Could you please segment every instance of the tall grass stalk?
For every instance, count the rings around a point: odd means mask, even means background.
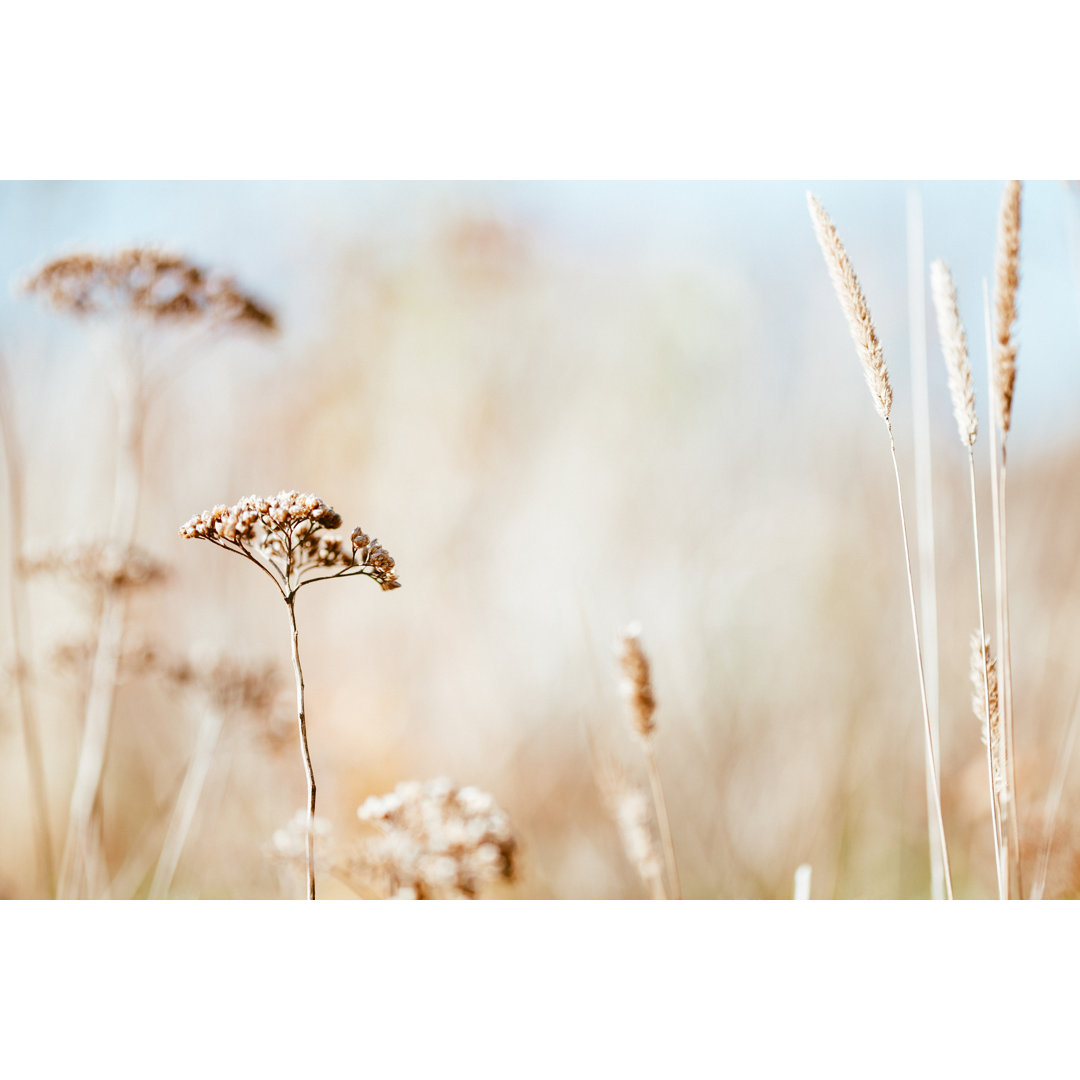
[[[891,419],[892,393],[882,349],[857,277],[833,223],[819,201],[808,192],[810,215],[839,300],[846,317],[877,410],[886,425],[895,476],[906,570],[926,746],[926,757],[931,773],[937,829],[940,841],[946,898],[953,899],[950,865],[944,826],[933,732],[931,728],[910,554],[909,540],[903,504],[901,480]]]
[[[1004,632],[1003,596],[1003,576],[1001,541],[1001,495],[998,423],[992,410],[988,444],[990,457],[992,513],[994,545],[995,617],[997,639],[1000,650]],[[1006,898],[1015,898],[1015,878],[1014,863],[1018,843],[1012,841],[1014,812],[1011,796],[1011,787],[1008,781],[1008,750],[1006,742],[1002,747],[1006,760],[1000,764],[1005,780],[1005,789],[1000,801],[1002,858],[1006,866]],[[995,394],[995,367],[988,284],[983,279],[984,321],[987,344],[988,382],[992,399]]]
[[[994,332],[991,327],[991,312],[988,287],[985,279],[983,285],[989,381],[996,413],[991,422],[990,454],[991,458],[991,481],[995,552],[995,607],[1001,671],[1001,704],[1004,732],[1003,745],[1005,790],[1001,801],[1008,872],[1008,895],[1010,899],[1022,899],[1018,817],[1013,756],[1010,698],[1011,686],[1008,657],[1009,630],[1005,493],[1005,449],[1006,433],[1011,417],[1012,383],[1002,373],[995,350]]]
[[[968,455],[974,556],[979,622],[979,670],[976,678],[982,684],[983,717],[987,719],[987,760],[994,856],[1000,899],[1007,899],[1007,886],[1002,851],[1002,834],[995,773],[994,754],[995,741],[991,736],[989,719],[992,715],[988,665],[985,657],[986,637],[976,492],[976,479],[973,447],[978,433],[974,388],[966,337],[959,311],[955,285],[947,265],[939,258],[931,268],[932,293],[936,310],[939,336],[947,370],[949,387],[960,440]]]
[[[1012,337],[1012,329],[1016,319],[1016,298],[1019,276],[1021,185],[1019,181],[1008,181],[1002,197],[995,268],[994,311],[994,395],[1001,432],[1000,459],[1000,551],[1002,592],[1000,598],[1002,631],[1000,641],[1003,692],[1002,697],[1007,780],[1012,813],[1009,819],[1010,861],[1010,876],[1013,880],[1010,895],[1020,899],[1023,894],[1015,768],[1010,612],[1009,605],[1007,540],[1007,443],[1010,426],[1016,367],[1016,344]]]
[[[921,200],[917,189],[910,188],[907,197],[909,328],[912,386],[917,538],[921,613],[925,646],[924,656],[930,724],[935,750],[934,769],[926,762],[928,833],[930,856],[931,895],[933,899],[944,899],[944,888],[940,843],[934,821],[935,796],[931,789],[934,772],[940,773],[940,676],[932,462],[929,409],[929,385],[926,330],[923,221]]]
[[[18,710],[28,774],[33,824],[40,878],[48,896],[54,895],[56,884],[53,846],[49,818],[48,794],[40,730],[28,676],[29,654],[29,604],[21,562],[24,551],[24,514],[23,463],[20,444],[11,407],[12,388],[4,357],[0,354],[0,436],[6,465],[9,521],[8,561],[10,617],[11,621],[16,705]]]

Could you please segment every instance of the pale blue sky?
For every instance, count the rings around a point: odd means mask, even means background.
[[[906,350],[906,182],[379,182],[60,182],[0,183],[0,342],[15,363],[22,344],[42,326],[26,301],[12,297],[11,284],[28,269],[65,250],[150,242],[185,251],[196,260],[226,266],[272,304],[291,296],[284,320],[301,339],[318,328],[320,263],[346,244],[362,239],[391,253],[448,207],[490,208],[532,225],[544,242],[619,266],[629,261],[662,267],[716,263],[737,271],[777,309],[771,342],[780,363],[799,363],[802,326],[790,314],[802,310],[809,287],[817,296],[824,271],[806,213],[805,190],[812,187],[834,218],[862,280],[888,351]],[[1032,437],[1070,436],[1080,392],[1080,309],[1077,270],[1079,196],[1060,182],[1030,182],[1024,194],[1018,404],[1039,425]],[[942,255],[952,266],[973,349],[982,346],[981,277],[991,274],[1001,182],[919,182],[924,209],[927,261]]]

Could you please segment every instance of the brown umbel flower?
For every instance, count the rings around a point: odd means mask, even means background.
[[[368,575],[385,591],[400,587],[393,558],[378,542],[370,539],[360,527],[355,528],[348,540],[332,531],[341,527],[341,516],[316,495],[283,490],[271,498],[250,496],[231,506],[220,505],[192,518],[180,528],[183,538],[204,539],[253,560],[269,574],[287,600],[302,586],[320,580]]]
[[[485,884],[513,880],[517,845],[508,817],[491,795],[471,786],[457,788],[449,779],[441,778],[425,782],[401,782],[391,794],[368,798],[358,811],[359,819],[377,825],[381,833],[364,841],[349,869],[392,898],[421,899],[439,897],[475,899]]]
[[[239,290],[235,280],[219,271],[206,271],[182,257],[148,248],[131,248],[110,255],[74,254],[50,262],[25,283],[23,291],[44,296],[55,309],[79,316],[123,311],[167,323],[200,322],[212,325],[242,327],[271,332],[278,328],[273,313]]]

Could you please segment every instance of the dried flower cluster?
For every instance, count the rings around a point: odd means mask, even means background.
[[[168,575],[166,565],[136,545],[124,546],[108,540],[73,543],[22,560],[21,569],[26,574],[53,574],[66,576],[77,583],[106,591],[135,589],[162,583]]]
[[[947,264],[939,258],[931,266],[932,293],[937,316],[939,335],[946,363],[951,398],[961,440],[969,448],[974,445],[978,429],[973,382],[964,328],[960,316],[955,285]]]
[[[1000,799],[1006,794],[1003,731],[999,706],[999,694],[996,658],[991,656],[989,638],[980,642],[979,633],[973,633],[971,641],[971,663],[972,705],[975,716],[980,723],[982,743],[990,746],[993,774],[994,791]],[[987,684],[989,689],[989,719],[986,706],[986,692]]]
[[[476,898],[485,884],[514,879],[516,843],[508,817],[491,795],[471,786],[458,788],[446,778],[400,783],[390,795],[368,798],[358,811],[359,819],[379,826],[380,833],[364,841],[350,868],[383,892],[395,898]]]
[[[808,203],[814,229],[825,259],[839,300],[864,369],[865,378],[874,398],[876,407],[883,420],[889,423],[892,401],[892,392],[881,345],[877,336],[868,305],[850,260],[833,223],[822,205],[812,194],[808,193]]]
[[[246,556],[267,570],[287,599],[302,585],[318,580],[356,576],[370,576],[384,590],[399,588],[394,559],[378,542],[372,540],[357,526],[348,538],[333,532],[341,526],[341,516],[318,496],[294,491],[283,491],[270,498],[250,496],[231,506],[220,505],[192,518],[181,527],[180,534],[184,538],[208,540],[224,548]]]
[[[218,271],[205,271],[182,257],[151,249],[131,248],[111,255],[75,254],[51,261],[23,285],[26,292],[43,296],[55,309],[81,316],[123,311],[164,323],[199,322],[213,326],[241,327],[272,332],[278,328],[273,314],[239,289],[234,279]]]
[[[623,675],[621,690],[630,708],[633,730],[643,740],[649,739],[655,730],[654,716],[656,703],[652,688],[649,664],[640,644],[641,627],[633,622],[623,633],[620,641],[619,660]]]

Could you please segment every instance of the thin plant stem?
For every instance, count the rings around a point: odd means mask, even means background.
[[[125,620],[126,597],[121,591],[111,590],[105,596],[85,713],[85,724],[69,811],[69,821],[60,870],[58,896],[63,899],[77,898],[85,881],[93,875],[88,867],[91,850],[96,850],[92,837],[94,808],[100,788],[107,752],[110,721]]]
[[[315,900],[315,882],[313,845],[314,837],[314,818],[316,798],[316,787],[308,744],[304,700],[304,684],[299,652],[298,629],[295,614],[295,594],[290,594],[286,599],[290,617],[292,636],[292,658],[296,681],[298,720],[301,747],[308,787],[307,824],[305,843],[307,874],[307,899]]]
[[[677,867],[672,836],[665,798],[651,738],[643,740],[646,762],[662,843],[669,882],[671,899],[682,900],[681,885]]]
[[[220,708],[208,706],[204,711],[196,740],[196,745],[175,805],[148,894],[150,899],[166,899],[182,851],[190,831],[224,722],[224,713]]]
[[[1047,825],[1035,881],[1030,896],[1034,900],[1040,900],[1044,895],[1052,844],[1069,764],[1080,723],[1080,694],[1074,705],[1062,748],[1059,752],[1047,802]]]
[[[989,440],[995,564],[995,609],[999,657],[1003,653],[1005,637],[1005,608],[1006,586],[1004,578],[1002,461],[998,449],[998,424],[991,415]],[[1007,895],[1009,899],[1020,898],[1018,878],[1019,860],[1015,795],[1010,776],[1010,748],[1006,730],[1002,770],[1005,780],[1005,793],[1000,803],[1002,822],[1002,843],[1005,849],[1004,858],[1007,868]],[[995,375],[988,284],[983,279],[984,319],[987,344],[988,379],[990,387],[994,386]],[[1004,673],[1002,677],[1001,703],[1003,723],[1007,723],[1005,680]]]
[[[1011,641],[1008,582],[1007,529],[1007,474],[1006,441],[1003,436],[1001,448],[1000,501],[1002,608],[1002,634],[1000,646],[1003,690],[1003,714],[1006,773],[1012,812],[1008,820],[1011,868],[1015,883],[1015,894],[1018,899],[1023,897],[1022,870],[1020,858],[1018,807],[1015,773],[1015,753],[1013,735],[1013,706],[1011,656]]]
[[[989,727],[990,707],[989,675],[985,660],[980,663],[983,679],[985,715],[988,719],[987,740],[987,757],[995,862],[999,899],[1008,899],[1007,881],[1001,847],[1001,822],[996,789],[994,781],[993,752],[993,738]],[[978,527],[976,493],[976,480],[973,447],[969,446],[969,468],[975,566],[978,600],[980,643],[986,642],[984,605]]]
[[[912,386],[917,540],[920,575],[920,609],[925,647],[924,657],[930,725],[937,755],[934,765],[940,771],[940,713],[938,624],[931,451],[926,331],[923,228],[921,202],[917,188],[910,188],[907,199],[909,327]],[[944,890],[938,834],[933,821],[935,796],[930,790],[932,772],[928,762],[926,768],[928,830],[932,899],[943,899]]]
[[[914,589],[907,529],[903,503],[899,468],[891,422],[886,420],[896,481],[911,612],[926,740],[927,761],[932,771],[931,780],[935,796],[934,803],[941,849],[946,899],[953,900],[953,892],[950,867],[941,806],[940,787],[928,707],[919,628]]]
[[[47,786],[40,732],[28,677],[29,653],[29,607],[24,576],[20,565],[24,546],[24,516],[22,456],[9,405],[11,390],[6,365],[0,355],[0,432],[7,472],[9,521],[9,597],[14,659],[16,698],[23,738],[33,811],[33,822],[40,876],[49,896],[54,895],[56,883],[53,848],[49,820]]]

